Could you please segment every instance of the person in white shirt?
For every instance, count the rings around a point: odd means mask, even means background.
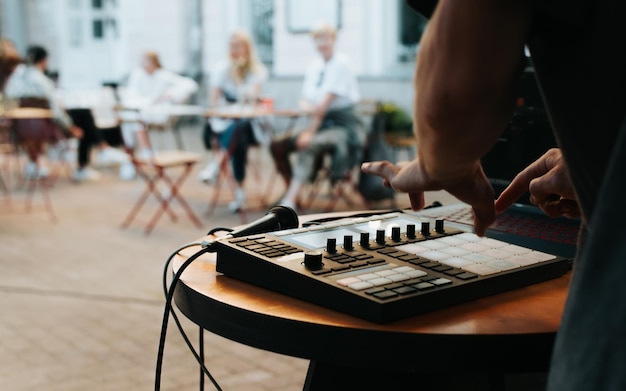
[[[143,54],[140,67],[132,71],[129,76],[128,81],[121,98],[121,103],[124,110],[120,114],[122,121],[121,127],[126,147],[134,150],[137,143],[139,157],[149,157],[152,153],[152,148],[144,124],[158,124],[166,122],[169,116],[168,111],[168,105],[182,103],[198,90],[198,85],[193,79],[179,75],[162,67],[157,52],[149,51]],[[132,164],[122,165],[120,172],[121,179],[131,179],[135,174]]]
[[[360,98],[358,83],[347,56],[335,50],[336,29],[325,22],[312,30],[312,37],[319,55],[307,68],[304,77],[300,106],[311,113],[311,120],[307,127],[297,134],[274,140],[271,144],[271,150],[277,169],[285,180],[288,187],[286,192],[279,204],[295,208],[298,194],[303,184],[314,179],[316,158],[325,153],[331,153],[331,180],[333,184],[340,180],[350,168],[359,162],[355,161],[363,142],[360,129],[361,123],[355,111],[355,107]],[[298,152],[297,163],[293,173],[289,159],[289,154],[294,151]]]
[[[215,181],[223,164],[230,158],[233,174],[237,185],[234,198],[227,206],[232,213],[245,208],[246,196],[244,189],[244,182],[246,174],[247,152],[250,145],[269,143],[268,128],[267,123],[261,119],[239,120],[226,120],[218,118],[211,118],[207,124],[205,139],[213,137],[211,141],[205,141],[206,147],[213,149],[213,158],[208,164],[206,168],[200,172],[199,177],[203,182],[210,183]],[[259,98],[264,84],[268,76],[267,69],[258,58],[251,38],[245,31],[236,31],[230,35],[229,46],[229,57],[218,65],[211,75],[210,106],[215,107],[229,105],[236,110],[242,110],[246,104],[251,107],[255,105]]]

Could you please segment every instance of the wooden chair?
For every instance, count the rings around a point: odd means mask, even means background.
[[[53,221],[57,219],[54,210],[49,192],[54,182],[54,175],[42,177],[37,175],[30,177],[22,176],[21,157],[21,152],[29,152],[29,148],[38,148],[42,144],[41,135],[46,132],[52,132],[55,125],[52,122],[53,115],[50,110],[42,108],[33,108],[25,107],[12,110],[9,116],[10,120],[11,144],[5,144],[3,148],[5,152],[13,155],[14,166],[19,172],[15,186],[15,190],[20,189],[25,189],[25,210],[29,213],[32,209],[34,196],[37,191],[41,194],[44,203],[44,207]]]
[[[151,193],[158,202],[159,207],[145,227],[145,233],[149,235],[165,212],[174,223],[178,218],[171,208],[172,201],[176,200],[186,213],[189,219],[199,228],[203,225],[181,194],[180,190],[183,183],[197,163],[204,159],[201,154],[185,151],[165,151],[163,152],[155,152],[153,157],[149,159],[143,159],[130,154],[138,175],[145,183],[145,189],[122,223],[122,228],[127,228],[135,218]],[[160,184],[164,184],[167,188],[163,193],[159,188]],[[175,171],[179,171],[177,177],[171,177]]]

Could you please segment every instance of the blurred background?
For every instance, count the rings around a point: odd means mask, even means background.
[[[0,0],[0,34],[12,40],[22,54],[30,44],[42,45],[50,51],[49,72],[58,75],[59,87],[65,89],[91,89],[108,82],[122,83],[143,52],[150,49],[159,53],[164,68],[192,77],[207,87],[209,70],[216,62],[227,55],[229,34],[238,28],[250,31],[257,46],[259,56],[270,71],[270,78],[265,88],[268,94],[274,95],[278,106],[287,105],[298,97],[303,70],[315,53],[309,30],[314,23],[325,20],[339,28],[337,46],[351,58],[358,76],[362,96],[393,101],[407,110],[411,105],[411,80],[415,55],[425,18],[405,6],[404,0],[179,0]],[[197,98],[201,100],[207,97],[201,93]]]

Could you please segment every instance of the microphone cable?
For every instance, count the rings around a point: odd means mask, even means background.
[[[175,250],[168,258],[165,264],[163,275],[163,288],[166,299],[161,329],[155,374],[155,391],[160,391],[160,385],[165,343],[169,317],[171,314],[185,342],[190,350],[193,354],[201,368],[203,373],[207,376],[218,391],[222,391],[222,389],[205,366],[203,360],[193,347],[182,327],[178,318],[173,309],[172,303],[176,286],[186,268],[194,261],[205,253],[216,251],[213,245],[214,241],[210,240],[202,240],[204,241],[191,243],[184,245]],[[167,283],[167,277],[171,261],[184,249],[200,245],[202,249],[193,254],[183,263],[175,274],[168,288]],[[294,211],[285,207],[274,207],[269,212],[275,211],[274,215],[278,220],[278,228],[283,223],[290,226],[294,225],[297,226],[297,216]],[[220,231],[235,233],[234,229],[219,227],[210,230],[207,235],[211,236]],[[256,223],[265,228],[269,228],[264,226],[267,222],[263,218]],[[247,229],[250,230],[255,223],[253,221],[252,226],[248,224]],[[244,231],[239,230],[238,233],[243,236]],[[202,377],[201,384],[203,384]]]
[[[202,371],[209,379],[218,391],[222,391],[220,386],[204,364],[203,360],[197,352],[185,332],[174,310],[172,305],[175,288],[185,269],[194,261],[204,254],[214,251],[211,241],[206,240],[199,242],[192,242],[179,247],[169,256],[165,264],[163,274],[163,288],[166,300],[163,317],[159,342],[155,374],[155,391],[160,391],[160,386],[164,353],[165,343],[169,317],[171,315],[175,322],[179,331],[187,346],[194,356],[200,366]],[[202,249],[188,257],[175,274],[168,288],[167,281],[167,276],[169,273],[169,267],[175,256],[180,255],[179,252],[185,249],[201,245]],[[210,231],[209,236],[219,231],[230,231],[230,228],[215,228]]]

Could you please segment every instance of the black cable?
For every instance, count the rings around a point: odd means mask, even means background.
[[[155,375],[155,391],[159,391],[161,374],[167,327],[170,314],[171,314],[185,342],[199,364],[202,370],[214,385],[218,391],[222,390],[219,385],[205,366],[202,359],[198,354],[184,331],[176,314],[173,310],[172,304],[175,287],[185,269],[194,261],[202,255],[213,250],[211,242],[207,241],[191,243],[182,246],[175,250],[168,258],[165,264],[163,278],[163,287],[166,299],[157,359]],[[174,257],[182,250],[194,246],[202,246],[203,248],[190,256],[181,266],[175,275],[168,289],[167,284],[167,276],[169,273],[169,266]],[[215,229],[216,232],[220,230],[228,230],[230,229]]]
[[[218,227],[211,229],[207,234],[207,236],[209,236],[213,235],[217,232],[223,231],[226,232],[231,232],[234,230],[231,228]]]

